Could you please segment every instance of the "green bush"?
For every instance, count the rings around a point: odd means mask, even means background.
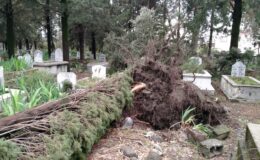
[[[194,59],[190,59],[185,63],[184,63],[181,67],[184,72],[191,73],[202,73],[203,71],[203,65],[199,65],[197,61]]]

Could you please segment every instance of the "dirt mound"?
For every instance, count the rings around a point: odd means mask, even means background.
[[[170,127],[173,124],[180,121],[182,112],[189,107],[196,107],[195,113],[197,120],[203,123],[218,124],[220,118],[224,117],[225,110],[222,106],[214,102],[191,83],[182,81],[182,72],[176,65],[176,64],[173,58],[171,65],[167,66],[153,60],[149,59],[144,62],[144,63],[139,65],[134,68],[133,73],[133,78],[135,82],[142,82],[146,84],[147,88],[135,94],[133,111],[138,113],[137,117],[142,120],[149,122],[154,127],[157,129],[161,129]]]

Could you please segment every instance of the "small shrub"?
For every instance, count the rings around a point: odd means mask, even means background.
[[[203,73],[203,67],[204,69],[203,65],[199,65],[197,61],[193,59],[189,59],[188,61],[181,66],[182,70],[187,73]]]

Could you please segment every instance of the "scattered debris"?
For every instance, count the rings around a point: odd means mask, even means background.
[[[161,154],[160,156],[157,152],[156,152],[153,150],[151,150],[146,158],[146,160],[162,160]]]
[[[161,143],[163,140],[163,138],[155,133],[151,131],[148,131],[145,136],[146,137],[150,139],[152,141]]]
[[[194,143],[198,143],[207,139],[207,134],[201,132],[197,130],[190,128],[186,128],[186,129],[185,131],[189,140]]]
[[[219,125],[213,128],[213,133],[215,134],[216,138],[220,140],[224,140],[228,137],[230,133],[230,129],[225,125],[221,125],[223,124]]]
[[[156,152],[161,156],[163,155],[163,151],[160,145],[158,144],[153,144],[154,148],[153,146],[153,151]]]
[[[209,139],[204,141],[203,141],[200,143],[199,150],[202,154],[204,156],[207,158],[211,158],[222,154],[223,150],[223,142],[219,140],[215,139]]]
[[[124,156],[131,158],[133,157],[138,158],[138,156],[136,152],[129,146],[124,146],[122,147],[121,147],[120,151],[122,152]]]

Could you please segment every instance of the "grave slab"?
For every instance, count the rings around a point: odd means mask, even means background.
[[[256,160],[260,160],[260,124],[256,124],[250,123],[248,124],[247,125],[246,133],[246,137],[245,141],[247,149],[248,149],[249,155],[250,158]]]
[[[256,79],[252,77],[248,76],[251,79],[258,83],[259,83],[259,85],[244,85],[235,83],[228,75],[222,75],[221,84],[221,89],[227,97],[231,100],[236,100],[244,102],[260,102],[260,82]]]
[[[186,81],[192,82],[193,80],[193,84],[197,86],[197,87],[201,89],[200,90],[204,91],[209,94],[214,96],[215,90],[212,85],[211,82],[211,77],[210,73],[205,70],[203,70],[203,73],[195,73],[195,79],[194,81],[194,77],[193,73],[183,73],[183,80]]]
[[[43,71],[56,75],[60,72],[67,72],[68,68],[68,66],[69,62],[65,61],[60,62],[52,61],[45,61],[47,62],[39,63],[35,63],[34,62],[33,67],[39,69],[41,71]]]

